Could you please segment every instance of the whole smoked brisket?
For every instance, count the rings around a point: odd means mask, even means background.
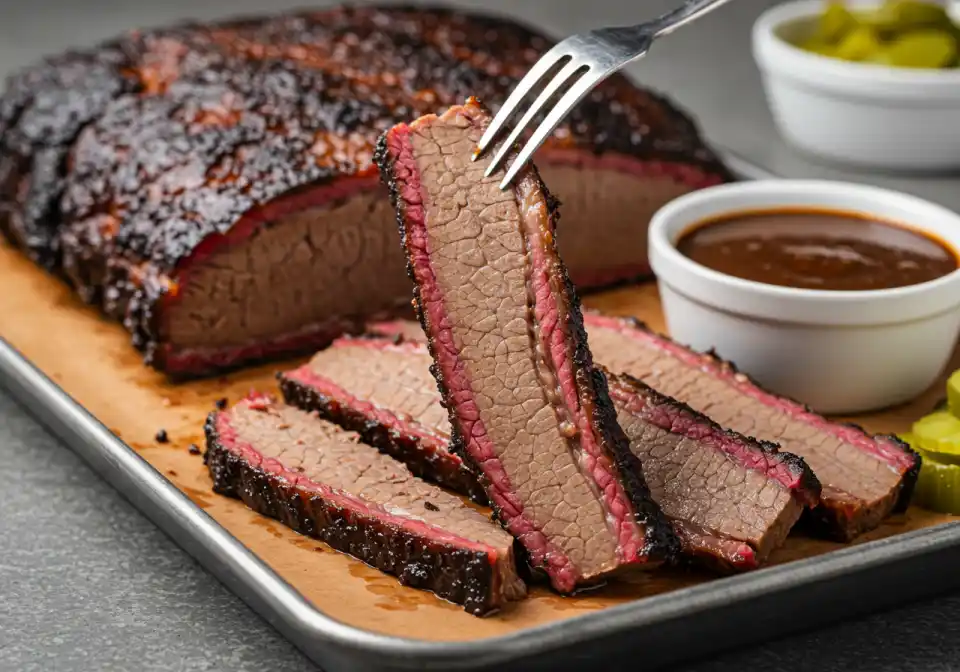
[[[271,357],[315,350],[345,331],[359,330],[364,318],[391,315],[406,306],[409,289],[389,201],[371,160],[377,136],[392,125],[453,104],[474,93],[491,102],[502,101],[552,41],[506,19],[426,7],[353,7],[132,32],[84,51],[72,51],[43,61],[10,77],[0,104],[0,230],[36,262],[69,280],[81,297],[124,323],[149,364],[178,377],[202,375]],[[542,170],[565,203],[567,227],[560,243],[578,283],[593,286],[649,273],[643,236],[648,218],[664,202],[693,189],[731,179],[728,171],[704,145],[693,122],[663,98],[616,75],[579,106],[538,155]]]

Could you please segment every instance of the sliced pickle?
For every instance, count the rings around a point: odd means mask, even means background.
[[[898,37],[888,45],[885,51],[890,60],[891,65],[908,68],[941,68],[949,66],[957,59],[957,43],[952,35],[944,31],[927,29],[908,33]]]
[[[911,431],[900,435],[901,439],[909,444],[920,455],[922,462],[912,500],[913,504],[935,512],[953,514],[960,514],[960,464],[924,450],[917,444],[916,437]]]
[[[817,38],[828,44],[837,44],[852,30],[857,26],[857,21],[853,14],[840,2],[829,2],[820,17],[818,24],[818,31]]]
[[[806,51],[828,57],[837,57],[837,48],[835,45],[825,42],[818,38],[813,38],[797,46]]]
[[[956,416],[960,417],[960,369],[951,374],[946,383],[947,393],[947,405],[950,411]]]
[[[865,27],[858,27],[851,31],[841,40],[836,49],[835,54],[838,58],[851,61],[867,61],[881,53],[882,45],[872,29]]]
[[[951,456],[960,457],[960,418],[947,411],[937,411],[921,418],[914,423],[912,428],[913,444],[927,452],[942,456]]]
[[[912,0],[891,0],[886,4],[890,6],[889,11],[896,16],[896,27],[901,30],[923,27],[949,27],[952,23],[945,9],[940,5]]]
[[[922,464],[912,500],[914,504],[935,512],[960,515],[960,465],[941,461],[937,455],[925,451],[921,448],[913,446],[921,456]]]

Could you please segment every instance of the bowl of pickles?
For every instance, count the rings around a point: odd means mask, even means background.
[[[829,162],[887,172],[960,170],[960,27],[943,4],[927,0],[799,0],[780,4],[766,11],[755,23],[752,38],[754,56],[761,73],[764,90],[776,124],[785,141],[803,153]]]

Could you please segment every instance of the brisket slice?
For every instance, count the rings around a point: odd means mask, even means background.
[[[481,616],[500,609],[508,601],[524,598],[526,589],[516,572],[512,538],[482,514],[463,503],[460,499],[412,476],[403,465],[361,443],[358,436],[300,410],[280,404],[265,396],[253,395],[226,411],[211,413],[206,424],[207,449],[205,457],[216,492],[240,498],[253,509],[399,578],[402,584],[431,591],[444,598],[463,605],[468,612]]]
[[[671,520],[683,544],[684,555],[715,569],[740,571],[756,568],[780,545],[803,510],[818,503],[820,484],[801,458],[778,451],[776,446],[721,429],[716,423],[626,375],[617,376],[607,373],[610,395],[633,452],[641,461],[652,496]],[[409,332],[408,339],[389,336],[340,339],[307,364],[280,377],[287,402],[307,410],[312,410],[348,428],[366,427],[373,433],[377,446],[443,483],[435,474],[442,455],[449,457],[450,425],[429,369],[432,360],[418,323],[399,321],[375,325],[390,334]],[[461,482],[444,484],[466,493]],[[400,448],[390,444],[402,437]],[[416,342],[413,328],[420,332]]]
[[[556,207],[535,169],[528,166],[513,186],[501,192],[497,185],[503,173],[482,177],[489,158],[472,161],[475,147],[491,117],[474,98],[464,105],[393,128],[382,136],[376,159],[395,202],[410,275],[416,285],[414,302],[434,360],[433,371],[451,422],[453,448],[478,474],[499,520],[525,547],[532,567],[545,570],[556,590],[567,593],[623,567],[652,567],[673,556],[678,544],[660,509],[650,500],[640,466],[617,423],[602,374],[594,370],[583,329],[578,300],[557,252],[553,236]]]
[[[395,239],[394,216],[371,159],[377,136],[391,125],[460,101],[474,91],[489,101],[502,101],[552,41],[537,32],[503,19],[433,7],[346,7],[212,24],[190,24],[126,33],[109,42],[42,61],[10,77],[0,104],[0,229],[36,261],[66,277],[82,297],[123,322],[150,365],[178,376],[198,375],[296,351],[311,352],[345,330],[359,329],[363,317],[391,314],[406,302],[409,284]],[[560,244],[580,285],[596,285],[649,273],[643,236],[648,218],[664,202],[693,189],[732,178],[702,141],[693,121],[664,98],[615,74],[582,102],[537,156],[543,171],[565,202],[568,228]]]
[[[777,443],[785,450],[800,456],[812,469],[822,484],[821,503],[807,514],[812,529],[833,539],[849,541],[863,532],[874,528],[891,513],[906,510],[919,471],[920,457],[894,436],[871,436],[857,426],[836,423],[814,413],[799,403],[766,392],[733,366],[711,354],[701,354],[654,333],[635,320],[625,320],[587,313],[585,319],[596,358],[611,370],[622,371],[687,404],[731,430]]]
[[[365,441],[406,464],[416,476],[432,481],[469,497],[481,505],[489,502],[475,474],[465,466],[461,458],[449,450],[450,434],[446,412],[441,405],[436,383],[429,372],[431,357],[425,344],[413,342],[396,343],[388,339],[344,337],[337,340],[328,348],[317,353],[308,364],[279,376],[281,390],[287,403],[305,410],[318,412],[321,417],[360,434]]]
[[[758,441],[725,429],[687,406],[661,394],[631,376],[607,374],[611,396],[617,409],[619,423],[629,439],[632,452],[642,461],[645,476],[655,500],[671,519],[683,543],[685,554],[712,566],[733,570],[756,569],[784,540],[806,507],[816,507],[822,486],[801,457],[779,451],[775,444]]]

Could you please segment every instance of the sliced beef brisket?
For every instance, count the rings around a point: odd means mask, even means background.
[[[673,523],[688,559],[695,559],[715,569],[746,570],[758,567],[782,542],[805,507],[816,506],[821,485],[800,457],[778,451],[776,446],[730,432],[686,406],[664,396],[631,377],[608,374],[610,395],[633,452],[640,460],[653,497]],[[398,321],[378,324],[376,328],[390,334],[408,332],[407,338],[390,336],[339,339],[330,348],[317,354],[309,363],[280,377],[287,402],[319,414],[349,428],[364,428],[379,447],[411,465],[411,469],[459,491],[471,494],[464,479],[446,479],[445,461],[455,457],[449,451],[450,425],[429,369],[432,361],[418,323]],[[455,472],[473,480],[477,478],[469,473]]]
[[[131,32],[93,48],[48,59],[11,77],[0,103],[0,229],[35,260],[67,277],[84,299],[124,322],[149,363],[178,376],[198,375],[268,357],[316,349],[342,331],[360,328],[362,318],[390,314],[405,303],[408,288],[389,203],[371,161],[375,140],[387,127],[477,94],[492,102],[501,101],[552,42],[537,32],[502,19],[433,7],[347,7],[213,24],[187,24],[156,30]],[[568,225],[560,243],[581,285],[596,285],[649,273],[642,236],[647,218],[664,202],[689,190],[730,179],[730,174],[703,144],[693,122],[663,98],[616,75],[579,106],[538,155],[543,171],[565,202]]]
[[[483,175],[489,156],[473,162],[474,149],[491,117],[474,99],[439,116],[428,115],[409,125],[398,125],[383,135],[376,158],[395,201],[411,278],[416,282],[415,303],[435,363],[432,368],[449,414],[455,450],[477,471],[498,518],[526,549],[532,566],[546,571],[556,591],[569,592],[624,567],[652,566],[673,555],[677,542],[658,507],[650,500],[640,467],[616,421],[603,376],[594,370],[582,327],[579,303],[555,248],[554,204],[534,168],[528,167],[510,189],[498,189],[503,170],[486,179]]]
[[[820,505],[808,513],[814,530],[833,538],[847,541],[876,526],[892,512],[904,510],[908,504],[920,466],[920,457],[893,436],[871,436],[858,427],[829,421],[795,402],[766,392],[730,364],[710,354],[697,353],[649,330],[641,323],[587,313],[585,319],[594,353],[598,361],[611,370],[624,372],[685,403],[731,430],[780,444],[781,448],[802,457],[823,485]]]
[[[216,492],[241,498],[249,507],[399,578],[402,584],[427,590],[461,605],[474,615],[484,615],[500,609],[507,601],[524,598],[526,589],[516,572],[512,538],[479,512],[464,504],[460,499],[414,477],[404,466],[361,442],[359,436],[319,419],[316,415],[274,402],[270,397],[253,395],[230,409],[211,413],[206,424],[207,449],[204,459],[210,471]]]
[[[784,540],[806,507],[816,507],[822,486],[802,458],[778,450],[776,445],[762,442],[724,429],[708,418],[627,375],[608,374],[610,394],[617,409],[619,423],[630,440],[631,450],[643,463],[644,473],[654,498],[671,519],[684,545],[685,553],[710,565],[736,570],[757,568]]]
[[[436,383],[429,372],[431,357],[425,344],[413,342],[396,343],[388,339],[358,338],[339,338],[328,348],[317,353],[307,365],[280,375],[280,386],[287,403],[309,411],[316,411],[324,418],[360,434],[365,441],[405,463],[414,474],[468,496],[479,503],[486,504],[487,498],[474,473],[466,467],[460,457],[449,450],[450,434],[446,412],[441,405]]]

